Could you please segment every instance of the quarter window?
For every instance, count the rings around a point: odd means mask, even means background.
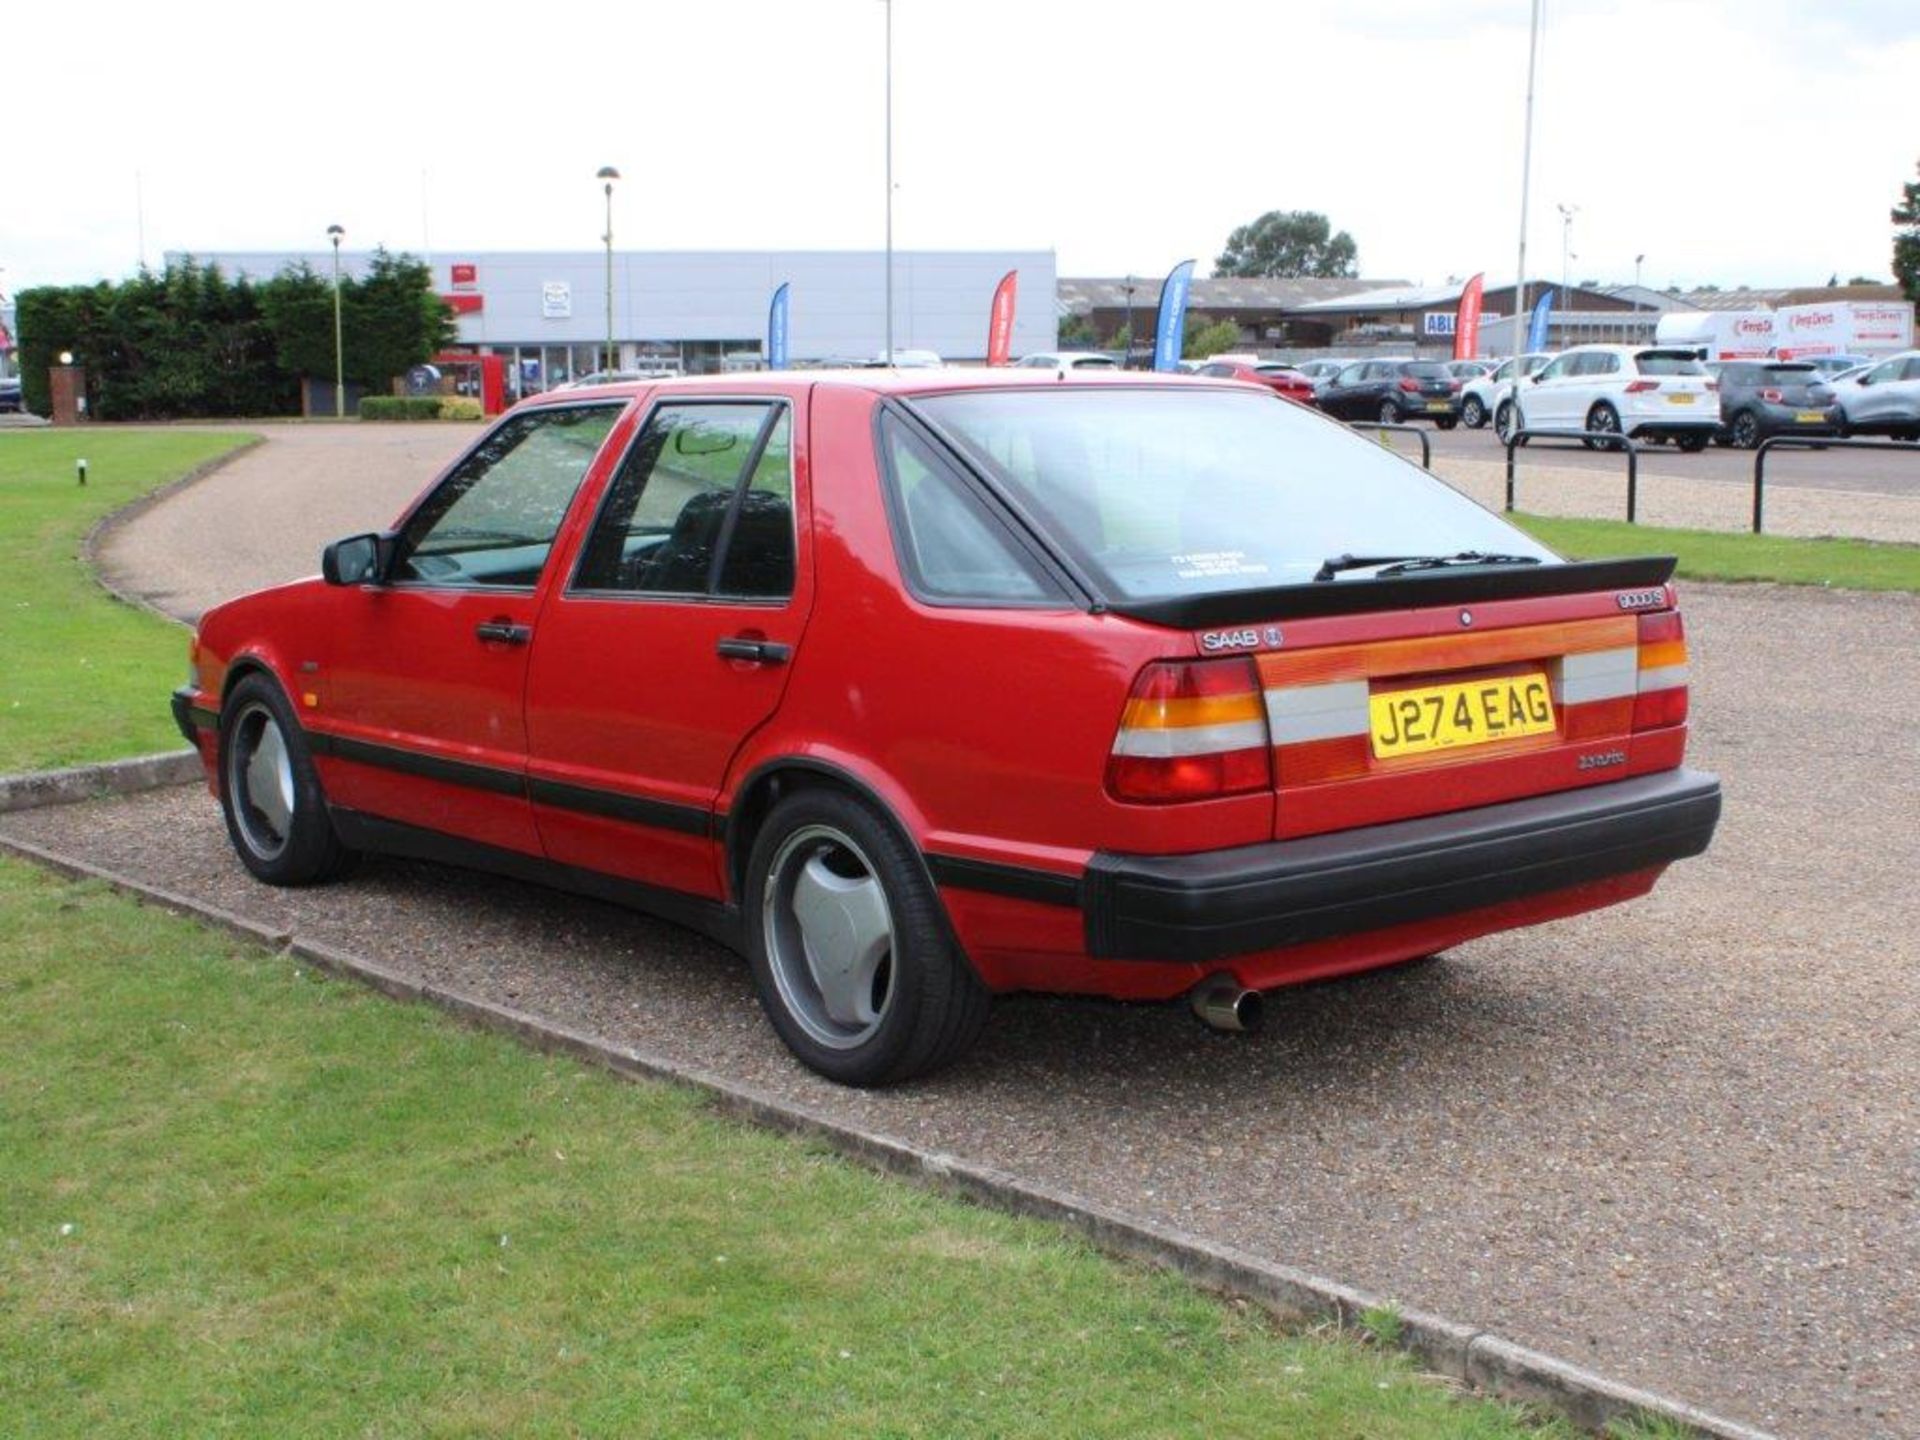
[[[406,522],[399,538],[394,580],[442,586],[533,587],[538,581],[555,536],[579,486],[623,408],[620,404],[589,407],[547,407],[512,417],[492,430]]]
[[[790,412],[785,405],[757,402],[664,405],[654,412],[611,484],[573,580],[575,590],[669,595],[783,598],[792,592],[794,561]]]
[[[915,435],[890,414],[881,421],[886,475],[894,503],[892,510],[897,549],[914,593],[925,599],[952,603],[1013,604],[1064,603],[1065,599],[986,505],[919,436]],[[982,439],[998,461],[1030,474],[1035,462],[1016,431]]]

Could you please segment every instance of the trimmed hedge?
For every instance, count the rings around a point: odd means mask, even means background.
[[[477,421],[484,418],[483,408],[480,401],[467,397],[441,397],[439,412],[439,418],[452,421]]]
[[[362,420],[383,421],[429,421],[441,418],[442,397],[432,396],[419,397],[411,396],[367,396],[360,401],[358,414]]]

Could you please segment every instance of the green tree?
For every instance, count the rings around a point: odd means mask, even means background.
[[[303,261],[285,269],[259,287],[262,312],[273,339],[276,363],[281,370],[294,377],[331,377],[334,369],[334,316],[331,284]]]
[[[1073,313],[1062,318],[1057,329],[1057,346],[1063,349],[1082,348],[1093,345],[1097,338],[1095,328],[1089,315]]]
[[[1312,211],[1271,211],[1231,232],[1213,268],[1218,276],[1309,277],[1350,277],[1357,274],[1357,246],[1347,231],[1333,233],[1327,216]]]
[[[1232,320],[1220,320],[1187,330],[1182,358],[1186,359],[1203,358],[1234,349],[1241,343],[1240,327]]]
[[[1891,212],[1891,221],[1897,228],[1893,243],[1892,266],[1894,276],[1908,300],[1920,302],[1920,181],[1909,181],[1904,185],[1901,202]]]
[[[457,330],[447,307],[434,290],[430,268],[407,254],[393,256],[382,248],[375,251],[365,276],[343,290],[347,378],[370,391],[384,392],[395,377],[424,362],[457,339]]]

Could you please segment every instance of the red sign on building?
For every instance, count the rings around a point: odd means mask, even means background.
[[[478,313],[482,311],[484,298],[481,294],[445,294],[440,297],[452,312],[457,315]]]
[[[469,262],[456,262],[451,264],[451,279],[452,287],[457,290],[469,290],[477,287],[477,264]]]

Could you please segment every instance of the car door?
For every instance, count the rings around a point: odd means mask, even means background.
[[[1354,418],[1356,399],[1366,367],[1363,363],[1354,363],[1337,372],[1322,397],[1322,408],[1338,418],[1346,419]]]
[[[1851,424],[1880,422],[1890,418],[1897,403],[1898,382],[1906,366],[1905,358],[1897,357],[1877,365],[1863,375],[1847,397],[1845,407]]]
[[[1519,391],[1521,409],[1527,428],[1560,428],[1566,424],[1567,389],[1573,382],[1569,373],[1580,356],[1567,354],[1558,357],[1540,370],[1530,381],[1522,383]]]
[[[523,716],[528,649],[550,570],[549,562],[570,508],[626,405],[625,401],[532,408],[502,419],[400,522],[382,583],[325,590],[324,654],[302,664],[307,727],[330,803],[384,820],[535,855],[540,849],[525,791],[526,734]]]
[[[809,611],[811,571],[805,537],[807,447],[805,387],[755,392],[658,398],[604,489],[595,516],[540,620],[528,683],[529,779],[535,819],[549,859],[709,899],[723,894],[714,805],[734,752],[777,706]]]

